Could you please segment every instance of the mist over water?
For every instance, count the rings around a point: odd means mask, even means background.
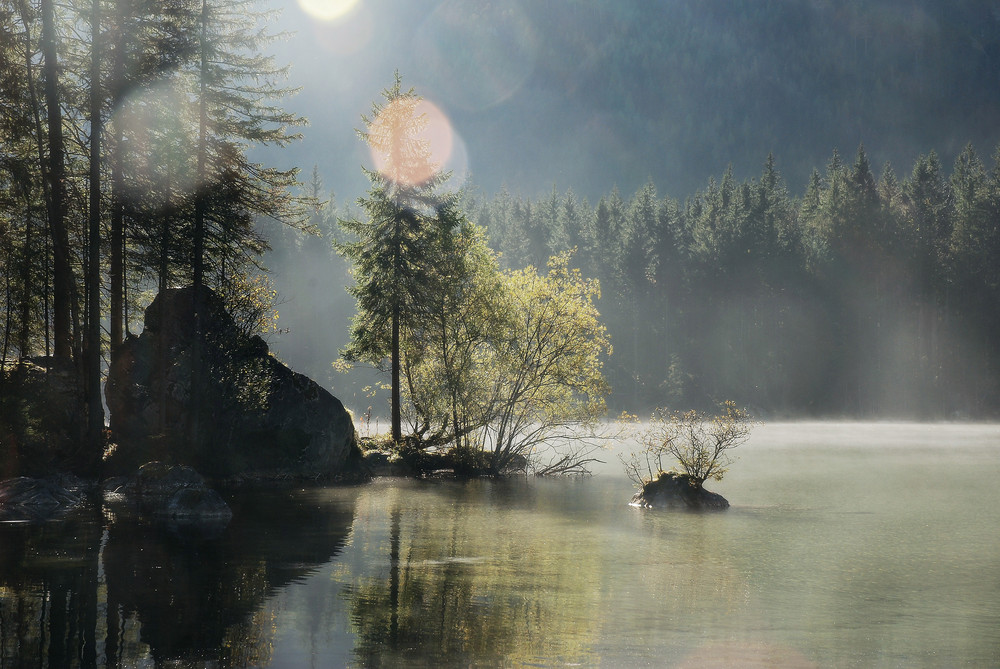
[[[389,661],[405,666],[461,663],[606,666],[989,666],[1000,660],[1000,570],[995,558],[1000,550],[1000,496],[994,484],[1000,474],[1000,430],[996,426],[895,423],[770,424],[756,431],[725,480],[712,487],[729,498],[733,508],[721,514],[666,513],[625,507],[631,488],[611,462],[593,478],[576,480],[448,483],[380,482],[358,498],[358,516],[341,564],[281,593],[282,606],[323,617],[316,591],[343,582],[355,607],[334,628],[361,632],[351,658],[363,665]],[[398,569],[397,637],[371,629],[373,610],[391,618],[393,573]],[[296,631],[279,623],[275,659],[296,652]],[[344,648],[332,639],[315,647],[316,656]],[[382,555],[363,567],[363,556]]]
[[[90,515],[37,531],[0,525],[0,661],[42,663],[56,651],[69,658],[97,638],[96,665],[113,656],[126,667],[151,662],[210,662],[224,659],[230,666],[563,666],[888,667],[995,666],[1000,660],[1000,516],[1000,426],[890,423],[789,423],[767,425],[756,431],[723,481],[710,486],[732,502],[727,512],[698,514],[643,510],[626,506],[633,488],[612,461],[591,478],[451,481],[381,479],[364,486],[261,493],[235,500],[233,526],[214,540],[153,532],[120,519],[111,521]],[[42,600],[62,601],[72,625]]]

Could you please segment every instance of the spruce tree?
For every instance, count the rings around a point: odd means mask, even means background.
[[[354,240],[338,245],[339,251],[354,263],[355,283],[349,290],[357,301],[357,312],[351,328],[351,341],[343,353],[347,360],[368,362],[381,367],[388,358],[391,381],[391,437],[396,444],[402,440],[401,397],[401,330],[416,323],[426,300],[430,222],[442,203],[438,190],[448,176],[435,171],[428,144],[419,137],[427,121],[419,110],[420,97],[411,89],[403,91],[398,71],[392,86],[383,91],[384,102],[373,102],[371,117],[363,116],[364,129],[357,133],[370,147],[381,169],[363,169],[371,184],[367,195],[357,201],[366,218],[342,220],[341,224]]]

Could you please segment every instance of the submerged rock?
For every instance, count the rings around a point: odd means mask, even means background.
[[[78,507],[85,501],[87,486],[81,479],[68,475],[57,475],[44,478],[18,477],[0,481],[0,521],[9,522],[43,522],[62,517]]]
[[[658,478],[645,484],[642,489],[633,496],[630,505],[646,508],[701,510],[726,510],[729,506],[729,502],[719,494],[708,491],[698,485],[693,478],[685,474],[672,471],[661,473]]]
[[[127,339],[110,367],[106,393],[116,451],[111,459],[118,471],[128,471],[151,459],[190,465],[210,478],[253,481],[271,478],[330,478],[346,475],[360,457],[352,418],[339,400],[306,376],[293,371],[269,354],[267,344],[259,337],[250,337],[241,332],[217,295],[206,287],[203,297],[202,336],[195,342],[192,287],[163,290],[146,310],[143,334]],[[191,384],[194,355],[201,355],[201,379],[194,393]]]
[[[125,506],[148,518],[177,523],[218,524],[226,525],[232,517],[232,510],[218,492],[208,486],[203,477],[190,467],[181,465],[170,465],[160,462],[151,462],[143,465],[132,475],[111,480],[105,483],[105,496],[111,505]]]

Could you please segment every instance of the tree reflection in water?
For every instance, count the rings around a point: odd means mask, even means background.
[[[357,574],[345,588],[355,640],[354,659],[359,666],[506,666],[540,662],[550,663],[598,661],[590,649],[598,623],[587,614],[594,609],[600,592],[587,586],[596,582],[597,553],[571,551],[571,556],[556,556],[538,551],[538,547],[560,541],[549,522],[509,525],[511,508],[526,504],[532,489],[498,482],[474,481],[455,484],[434,483],[413,491],[413,483],[359,497],[359,515],[366,518],[370,536],[363,536],[365,529],[356,525],[353,543],[365,543],[364,551],[389,557],[384,568],[363,576]],[[388,537],[378,529],[381,519],[388,519]],[[566,570],[562,560],[569,557],[575,569]],[[544,583],[538,579],[540,571],[549,573]],[[528,562],[531,569],[518,568]]]
[[[0,524],[0,667],[111,667],[145,665],[245,667],[268,665],[274,631],[273,615],[263,604],[268,594],[334,558],[342,549],[353,522],[353,506],[342,499],[324,501],[308,492],[271,492],[240,495],[229,501],[235,514],[229,527],[214,538],[126,519],[105,519],[99,508],[89,507],[64,520],[40,526]]]

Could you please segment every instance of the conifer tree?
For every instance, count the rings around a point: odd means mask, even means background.
[[[363,169],[371,184],[367,195],[357,201],[367,219],[346,219],[341,223],[354,240],[338,245],[339,251],[354,263],[355,283],[349,290],[357,300],[357,314],[353,320],[350,343],[343,353],[347,360],[368,362],[381,367],[388,358],[391,382],[391,437],[396,444],[402,440],[401,392],[401,330],[412,325],[425,307],[428,270],[427,259],[430,223],[443,203],[437,191],[448,177],[435,169],[427,142],[419,136],[428,120],[419,111],[420,98],[413,89],[403,90],[400,76],[397,71],[393,85],[382,92],[384,102],[373,102],[371,116],[363,116],[364,129],[357,133],[370,147],[382,169]]]

